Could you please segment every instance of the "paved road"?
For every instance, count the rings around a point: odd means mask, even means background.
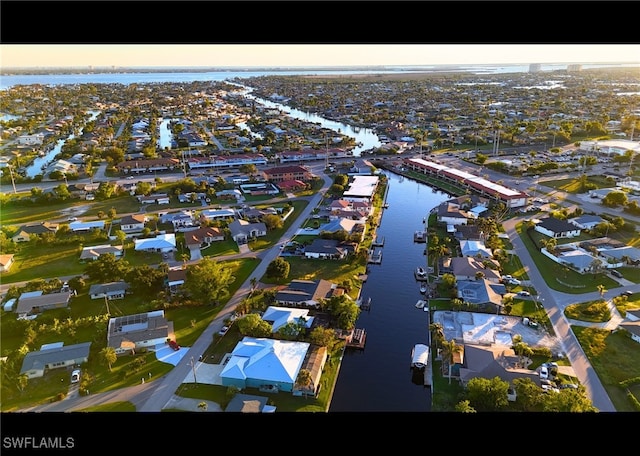
[[[564,308],[570,304],[600,298],[599,292],[576,295],[558,292],[548,287],[526,247],[515,229],[516,224],[524,218],[512,218],[503,223],[505,230],[514,249],[530,279],[531,284],[536,288],[539,298],[539,302],[543,305],[558,338],[562,339],[563,350],[570,362],[580,382],[584,385],[593,405],[601,412],[615,412],[616,410],[606,391],[571,329],[571,324],[564,314]],[[619,294],[609,290],[609,294]],[[640,292],[640,286],[637,287]]]

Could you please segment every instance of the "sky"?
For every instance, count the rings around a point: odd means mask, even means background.
[[[575,45],[555,44],[497,44],[493,45],[479,44],[355,44],[240,44],[236,45],[206,44],[193,45],[189,44],[125,45],[101,44],[97,45],[83,44],[60,45],[34,44],[0,44],[0,68],[27,67],[134,67],[158,66],[163,67],[275,67],[393,65],[437,65],[561,63],[640,63],[640,44],[579,44]]]

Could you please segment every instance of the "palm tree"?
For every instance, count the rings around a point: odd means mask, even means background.
[[[99,352],[102,356],[104,361],[108,364],[109,370],[110,372],[112,369],[112,365],[117,359],[117,355],[114,348],[112,347],[105,347]]]
[[[437,277],[439,274],[439,259],[448,253],[448,249],[446,245],[438,243],[438,244],[433,245],[429,248],[428,252],[433,258],[432,262],[434,269],[434,275]]]
[[[453,357],[455,353],[458,353],[462,351],[462,346],[457,345],[454,339],[448,341],[442,341],[442,356],[443,362],[446,361],[448,368],[449,385],[451,383],[451,373],[453,361]]]
[[[313,381],[311,373],[308,369],[302,368],[299,372],[295,382],[297,387],[301,389],[308,389],[313,383]]]
[[[444,333],[443,326],[440,322],[435,322],[430,324],[429,328],[432,333],[433,337],[433,341],[435,342],[436,353],[437,353],[438,347],[441,342],[445,340],[444,337]]]
[[[600,283],[597,287],[598,290],[600,294],[601,299],[604,299],[604,295],[606,292],[607,291],[605,286],[601,284]]]

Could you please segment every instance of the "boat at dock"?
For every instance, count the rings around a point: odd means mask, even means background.
[[[424,231],[415,231],[414,236],[414,242],[419,243],[426,243],[426,232]]]
[[[416,302],[415,307],[419,309],[422,309],[426,307],[428,308],[428,301],[420,299]]]
[[[427,292],[427,286],[426,282],[422,282],[420,285],[420,292],[423,294]]]
[[[428,345],[422,344],[415,344],[412,350],[411,355],[411,367],[413,368],[422,370],[427,367],[429,356],[429,349]]]
[[[426,269],[422,267],[417,267],[414,273],[416,279],[419,280],[427,280],[428,278],[428,273]]]

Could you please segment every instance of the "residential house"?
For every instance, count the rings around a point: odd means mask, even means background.
[[[137,197],[138,201],[142,204],[170,204],[170,198],[168,194],[164,193],[159,193],[161,194],[140,195]]]
[[[498,261],[490,259],[479,259],[475,257],[453,257],[446,259],[443,263],[443,273],[449,273],[454,275],[458,281],[469,280],[475,280],[481,278],[497,283],[501,281],[500,266]]]
[[[472,344],[465,344],[463,347],[464,353],[462,366],[459,366],[459,380],[462,385],[467,385],[470,380],[474,378],[478,378],[491,379],[497,377],[513,386],[513,381],[518,378],[529,378],[536,384],[540,386],[540,378],[537,372],[528,369],[521,366],[521,358],[508,346],[497,344],[488,345]]]
[[[187,270],[184,268],[174,268],[176,269],[171,269],[167,272],[167,276],[165,280],[165,285],[169,293],[172,295],[176,294],[185,282],[186,278],[186,274]]]
[[[120,220],[120,224],[121,230],[127,233],[136,232],[140,232],[145,228],[145,223],[149,220],[147,215],[142,214],[133,214],[124,216]]]
[[[342,199],[333,200],[329,207],[330,214],[328,219],[333,220],[343,219],[356,220],[366,222],[366,220],[373,212],[373,208],[369,202],[370,201],[349,201]]]
[[[321,302],[332,297],[344,294],[344,289],[338,288],[336,284],[323,279],[315,280],[301,280],[297,279],[291,281],[287,287],[276,292],[274,299],[275,303],[280,306],[304,308],[309,307],[319,308]]]
[[[176,238],[175,233],[159,234],[153,238],[136,239],[134,242],[134,251],[143,251],[161,253],[168,253],[174,251],[176,248]]]
[[[33,315],[38,314],[44,311],[59,308],[67,308],[72,295],[70,291],[56,293],[44,294],[43,295],[41,290],[38,295],[28,295],[24,293],[19,297],[16,309],[18,316],[23,318],[29,315]]]
[[[214,242],[224,241],[225,237],[224,232],[221,228],[213,227],[203,227],[198,229],[184,232],[185,244],[189,250],[191,260],[202,259],[201,249],[208,247]]]
[[[605,221],[602,217],[595,215],[586,214],[580,216],[569,219],[568,222],[583,230],[591,230],[599,224]]]
[[[570,238],[579,236],[581,233],[581,229],[575,225],[564,220],[553,217],[540,218],[540,222],[535,225],[534,229],[539,232],[547,236],[555,238]]]
[[[350,239],[357,239],[360,243],[364,238],[366,227],[366,220],[355,220],[342,218],[340,219],[330,220],[330,222],[321,226],[320,229],[321,232],[336,233],[343,231],[347,233]]]
[[[109,300],[118,299],[123,299],[125,296],[127,291],[130,287],[129,284],[123,281],[115,281],[117,282],[112,282],[100,284],[94,284],[90,286],[89,293],[91,299],[103,299],[105,298]]]
[[[306,342],[288,341],[262,338],[244,337],[234,348],[220,374],[222,385],[226,387],[234,386],[242,390],[248,387],[258,388],[261,392],[293,392],[295,383],[299,372],[302,367],[311,345]]]
[[[66,346],[61,342],[42,346],[40,350],[27,353],[24,357],[20,371],[20,375],[24,374],[30,379],[43,377],[50,370],[67,368],[71,366],[78,365],[88,362],[90,351],[91,342],[87,342]]]
[[[632,340],[640,344],[640,321],[636,320],[637,321],[625,321],[621,323],[618,327],[626,331],[630,334]]]
[[[292,308],[273,306],[268,306],[261,319],[271,324],[273,333],[275,333],[282,327],[290,323],[303,326],[308,330],[313,325],[314,317],[308,316],[309,309]]]
[[[503,305],[502,300],[503,296],[506,292],[505,285],[492,282],[486,279],[479,279],[477,280],[462,280],[457,282],[457,297],[464,301],[477,306],[480,310],[484,310],[488,312],[495,313],[499,312]]]
[[[373,196],[374,196],[379,184],[379,176],[369,176],[355,175],[343,193],[343,199],[354,202],[357,201],[362,201],[371,203]]]
[[[448,226],[467,225],[468,220],[476,218],[475,214],[465,210],[461,209],[459,205],[451,202],[445,202],[437,206],[436,211],[437,217],[437,221]]]
[[[228,208],[226,209],[212,209],[202,210],[199,216],[201,224],[211,221],[216,220],[220,220],[233,219],[237,218],[237,212],[233,209]]]
[[[276,407],[267,404],[268,398],[263,396],[257,396],[239,393],[237,392],[229,402],[224,411],[226,412],[241,413],[272,413],[276,411]]]
[[[180,231],[180,228],[190,228],[198,225],[198,221],[196,220],[192,211],[188,210],[182,210],[182,211],[171,213],[161,215],[159,219],[160,223],[171,223],[175,231]]]
[[[92,261],[98,259],[102,255],[110,253],[114,255],[117,258],[122,257],[123,253],[123,246],[99,245],[95,246],[84,247],[81,252],[80,259],[81,261],[92,260]]]
[[[304,252],[305,258],[324,259],[345,259],[349,253],[353,251],[353,244],[348,244],[338,240],[330,239],[317,238],[312,241],[312,243],[306,246]]]
[[[484,240],[484,234],[478,225],[456,225],[455,230],[454,237],[459,240],[464,240],[462,239],[471,240]]]
[[[470,240],[462,240],[459,242],[461,254],[464,256],[467,256],[479,258],[491,258],[493,255],[492,250],[485,246],[484,241]]]
[[[14,254],[0,254],[0,272],[8,272],[14,262]]]
[[[27,242],[31,240],[33,236],[37,236],[46,233],[50,233],[55,234],[58,230],[59,224],[55,223],[46,222],[34,223],[23,225],[16,231],[12,237],[13,242]]]
[[[98,220],[96,221],[76,221],[69,223],[69,227],[71,231],[76,232],[87,232],[95,229],[100,230],[104,230],[105,226],[105,221]]]
[[[109,319],[107,334],[107,346],[114,348],[118,355],[133,353],[138,349],[147,348],[152,348],[158,345],[162,345],[166,343],[168,338],[174,340],[173,322],[167,321],[164,314],[164,310],[159,310],[150,312],[111,318]]]
[[[254,223],[240,219],[230,223],[228,227],[230,231],[232,239],[239,245],[248,243],[249,240],[257,237],[266,236],[267,230],[265,223],[261,222]]]

